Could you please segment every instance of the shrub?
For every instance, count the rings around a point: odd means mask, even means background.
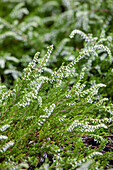
[[[107,137],[112,133],[111,130],[113,117],[112,104],[108,103],[108,99],[101,96],[98,92],[100,87],[105,88],[104,83],[96,84],[88,88],[87,83],[83,81],[83,78],[86,73],[86,68],[83,67],[80,74],[76,74],[75,67],[76,63],[80,60],[83,54],[84,57],[85,53],[80,55],[66,66],[61,66],[58,70],[53,72],[51,76],[43,76],[44,68],[46,66],[54,46],[49,46],[46,54],[39,62],[38,57],[39,53],[36,53],[33,60],[24,71],[22,78],[18,80],[13,90],[7,91],[4,86],[1,86],[0,109],[1,123],[0,130],[2,133],[0,136],[1,143],[0,144],[0,150],[1,154],[0,158],[1,162],[1,168],[7,169],[36,168],[42,168],[46,167],[55,169],[59,168],[68,169],[73,169],[79,167],[85,162],[92,160],[89,165],[96,168],[104,168],[112,158],[112,152],[104,152],[105,147],[111,142],[111,139]],[[97,147],[93,149],[91,145],[87,145],[84,141],[85,137],[93,139],[95,142]],[[73,78],[75,79],[75,83],[70,83]]]

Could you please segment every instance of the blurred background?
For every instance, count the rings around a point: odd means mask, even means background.
[[[69,36],[72,30],[77,29],[82,31],[87,34],[92,34],[92,36],[103,39],[103,44],[108,46],[112,53],[113,51],[113,1],[111,0],[92,0],[94,1],[86,0],[22,0],[1,0],[0,3],[0,83],[5,85],[9,88],[13,88],[15,83],[18,78],[22,76],[23,69],[27,67],[28,63],[32,61],[33,57],[37,51],[41,52],[40,57],[41,59],[46,52],[49,45],[53,44],[54,50],[49,61],[44,73],[46,76],[50,76],[55,68],[59,68],[62,64],[62,63],[67,64],[78,56],[81,50],[86,47],[86,45],[79,35],[75,39],[70,39]],[[95,80],[98,82],[102,82],[106,84],[108,88],[106,90],[105,95],[112,98],[111,92],[112,90],[112,75],[113,77],[112,63],[110,63],[108,58],[106,52],[99,50],[98,53],[99,57],[90,60],[91,63],[89,71],[85,79],[90,82],[90,81]],[[84,60],[80,61],[76,67],[76,71],[79,72],[80,68],[84,65],[82,64],[90,62],[87,58]]]

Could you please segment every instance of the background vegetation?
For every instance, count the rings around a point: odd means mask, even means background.
[[[86,166],[86,169],[90,164],[90,169],[110,169],[113,165],[113,143],[112,136],[113,132],[112,128],[113,124],[112,122],[113,80],[113,15],[113,4],[112,0],[92,0],[36,0],[1,0],[0,3],[0,90],[0,108],[1,124],[0,126],[2,134],[0,136],[1,157],[0,158],[2,168],[7,169],[20,169],[24,168],[29,169],[41,168],[66,169],[74,169],[80,167],[82,168]],[[69,127],[73,130],[75,131],[69,131]],[[39,51],[40,55],[35,52]]]

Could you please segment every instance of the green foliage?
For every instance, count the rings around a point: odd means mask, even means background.
[[[113,37],[113,5],[112,0],[108,0],[104,1],[100,0],[81,0],[77,1],[73,0],[1,0],[0,3],[0,123],[0,169],[77,169],[106,169],[113,168],[112,157],[113,159],[113,141],[112,137],[113,133],[113,106],[112,102],[113,98],[112,92],[113,76]]]
[[[87,89],[87,83],[83,81],[83,78],[86,73],[86,68],[82,68],[80,75],[76,74],[75,67],[76,63],[87,53],[83,52],[78,57],[66,66],[62,66],[56,71],[52,73],[51,77],[43,76],[44,67],[46,67],[48,61],[49,61],[53,46],[49,46],[47,53],[37,64],[39,53],[36,53],[33,60],[24,71],[22,78],[18,80],[14,89],[10,91],[6,91],[5,87],[1,85],[1,92],[2,94],[0,99],[1,107],[0,105],[1,115],[1,125],[0,129],[2,133],[1,137],[1,144],[0,148],[2,164],[1,165],[2,168],[12,168],[20,169],[18,168],[38,167],[46,160],[47,165],[51,166],[48,168],[55,168],[72,169],[77,167],[91,159],[98,161],[98,168],[105,157],[102,151],[110,140],[106,138],[109,134],[110,129],[109,125],[112,125],[113,116],[112,105],[107,104],[108,99],[98,95],[99,88],[105,87],[105,84],[96,84]],[[87,146],[82,139],[85,136],[93,137],[95,141],[98,145],[97,149],[90,149],[91,145]],[[71,85],[69,89],[70,79],[76,79],[75,83]],[[50,154],[52,157],[51,165],[49,158]],[[111,160],[106,157],[106,161]],[[110,155],[112,155],[111,151]]]

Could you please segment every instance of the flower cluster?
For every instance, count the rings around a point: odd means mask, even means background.
[[[88,122],[83,123],[85,122],[80,122],[77,120],[75,120],[70,126],[67,130],[67,131],[71,131],[70,132],[74,130],[76,128],[81,128],[81,127],[83,128],[79,130],[83,132],[85,131],[86,132],[93,132],[97,129],[102,127],[103,128],[107,129],[108,127],[104,124],[93,125],[89,125]]]
[[[81,35],[81,37],[87,41],[90,40],[88,36],[83,32],[79,30],[76,30],[76,29],[72,31],[70,35],[70,38],[73,38],[75,34]]]
[[[55,106],[54,102],[52,105],[51,104],[49,110],[46,106],[43,111],[47,113],[45,114],[40,116],[39,118],[38,125],[40,126],[44,125],[43,124],[46,120],[47,119],[49,118],[51,114],[54,110]]]
[[[100,156],[102,156],[102,153],[98,152],[94,152],[89,155],[84,159],[80,160],[77,162],[78,161],[73,162],[72,167],[75,168],[78,166],[79,166],[83,163],[87,161],[97,155]]]
[[[30,101],[31,103],[33,99],[34,100],[38,99],[38,101],[41,108],[42,102],[41,96],[38,96],[38,93],[43,83],[44,84],[46,81],[47,83],[49,79],[47,77],[41,76],[40,77],[30,82],[29,87],[28,89],[26,89],[25,94],[22,99],[20,103],[19,101],[18,104],[20,107],[24,107],[30,105]],[[29,92],[27,94],[27,90],[29,91],[29,88],[32,88],[31,89],[31,91]]]
[[[14,145],[14,143],[15,142],[11,141],[9,142],[4,146],[2,148],[0,151],[0,152],[4,152],[10,147]]]
[[[8,139],[8,137],[3,135],[0,135],[0,140],[7,139]]]
[[[25,73],[24,72],[23,79],[27,78],[25,79],[30,80],[30,77],[33,71],[35,74],[36,75],[32,77],[36,78],[40,77],[42,72],[43,72],[44,68],[47,64],[50,57],[50,53],[51,54],[53,49],[53,45],[52,45],[48,47],[47,54],[45,54],[44,58],[43,58],[39,60],[38,59],[38,57],[40,53],[38,52],[36,53],[32,62],[28,65],[27,69],[24,69]],[[38,62],[38,67],[37,69],[36,64]]]
[[[9,129],[10,125],[5,125],[1,127],[0,130],[1,131],[5,131],[8,127]]]

